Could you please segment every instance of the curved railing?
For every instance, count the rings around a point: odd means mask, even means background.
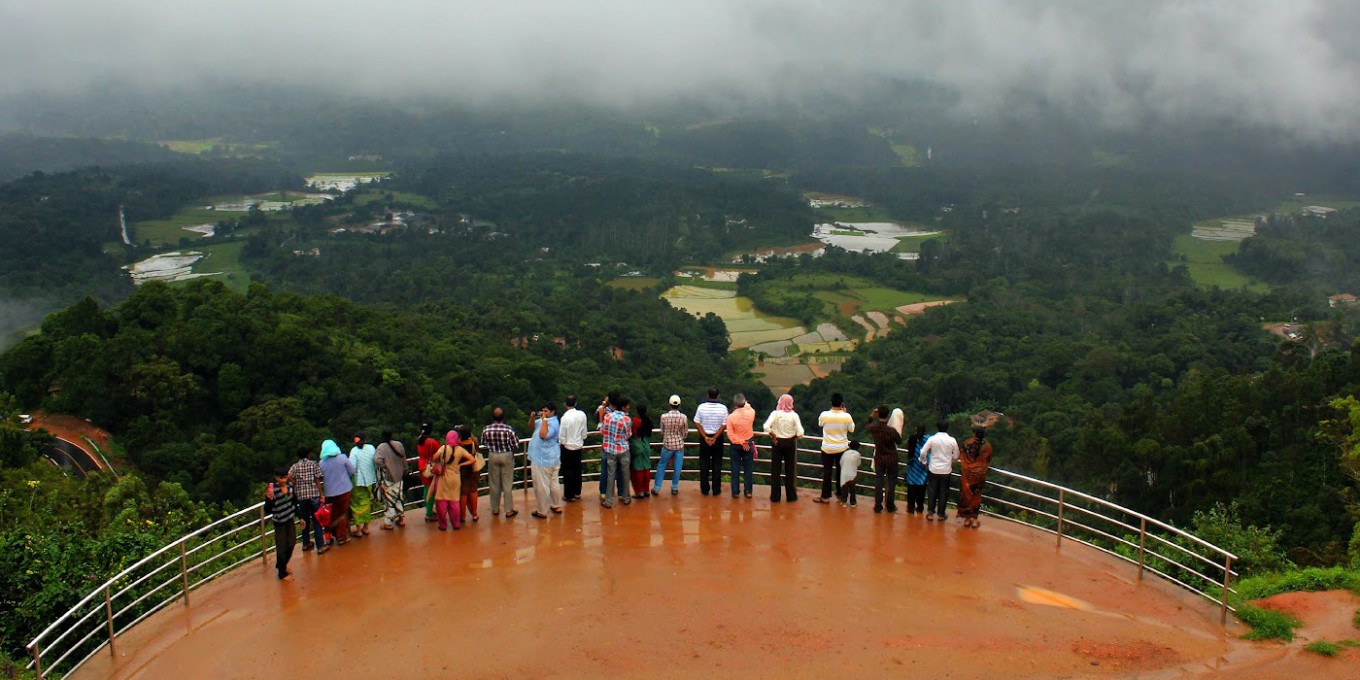
[[[268,555],[273,549],[273,526],[260,503],[219,519],[164,546],[102,583],[41,632],[27,646],[33,660],[28,665],[41,680],[45,673],[71,673],[106,646],[115,655],[118,636],[177,600],[187,607],[193,590],[256,558],[267,568]],[[1091,495],[994,467],[984,491],[983,513],[1053,534],[1058,548],[1065,540],[1080,543],[1137,566],[1140,580],[1148,571],[1219,605],[1222,622],[1228,616],[1236,556],[1171,525]],[[797,480],[804,486],[821,481],[820,450],[799,447]],[[527,495],[531,484],[526,453],[516,453],[514,487]],[[865,455],[856,489],[873,497],[872,456]],[[583,447],[594,455],[585,462],[585,480],[599,480],[599,443]],[[768,445],[757,445],[755,477],[769,481]],[[421,506],[420,485],[407,482],[406,508]],[[698,474],[687,455],[686,478]],[[805,441],[820,442],[818,437],[803,437]]]

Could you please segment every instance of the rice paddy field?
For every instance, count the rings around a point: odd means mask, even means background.
[[[1240,241],[1232,240],[1208,240],[1194,237],[1190,235],[1182,235],[1176,237],[1173,243],[1173,254],[1179,257],[1169,262],[1169,266],[1186,265],[1190,275],[1197,285],[1205,287],[1217,287],[1225,289],[1244,289],[1264,292],[1268,287],[1245,276],[1223,261],[1223,257],[1236,252]]]
[[[778,317],[760,312],[749,298],[738,296],[734,290],[686,285],[678,285],[661,294],[673,307],[684,310],[699,318],[711,312],[723,319],[727,326],[731,340],[731,349],[745,349],[758,344],[791,339],[807,333],[797,320],[783,317]]]

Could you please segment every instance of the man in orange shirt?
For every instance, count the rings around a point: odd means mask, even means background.
[[[743,394],[736,394],[733,400],[733,410],[727,419],[726,433],[730,444],[732,498],[739,498],[739,483],[744,472],[744,492],[746,498],[751,498],[753,491],[753,467],[755,450],[753,429],[756,412],[747,402]]]

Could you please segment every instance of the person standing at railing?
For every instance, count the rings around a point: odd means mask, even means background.
[[[733,397],[733,409],[727,418],[726,431],[729,443],[731,493],[733,498],[739,498],[739,492],[743,491],[746,498],[753,497],[755,444],[754,440],[754,423],[757,412],[747,402],[744,394],[738,393]]]
[[[922,448],[920,459],[928,468],[926,520],[945,520],[948,494],[953,462],[960,456],[957,440],[948,434],[948,420],[941,419],[937,424],[937,433],[931,436]]]
[[[797,440],[805,434],[800,418],[794,409],[794,400],[791,394],[784,394],[778,398],[776,410],[771,413],[765,422],[763,428],[764,433],[772,439],[771,454],[771,502],[776,503],[781,502],[781,483],[788,503],[797,501],[797,478],[796,473],[797,451]]]
[[[708,398],[697,407],[694,418],[699,437],[700,490],[703,495],[717,495],[721,492],[722,452],[722,440],[728,416],[728,408],[718,400],[719,392],[718,388],[708,388]]]
[[[335,440],[327,439],[322,443],[321,454],[322,487],[326,498],[332,509],[329,529],[331,536],[326,548],[332,545],[345,545],[349,540],[349,527],[351,523],[351,515],[350,508],[353,488],[352,477],[356,471],[355,466],[341,450]]]
[[[478,442],[471,432],[471,427],[461,423],[455,429],[460,439],[460,446],[469,453],[472,459],[471,463],[465,462],[459,465],[460,473],[460,518],[465,523],[469,518],[474,522],[479,521],[478,507],[479,501],[481,472],[486,465],[486,461],[478,451]]]
[[[629,401],[626,397],[616,396],[614,391],[602,406],[602,416],[600,424],[600,430],[602,438],[602,460],[601,473],[605,494],[600,501],[603,508],[612,508],[616,498],[616,480],[623,480],[629,478],[630,464],[629,440],[632,434],[632,422],[627,410]],[[632,502],[625,490],[618,494],[617,500],[628,506]]]
[[[424,521],[428,523],[436,521],[435,514],[435,501],[431,486],[431,479],[423,474],[431,459],[440,446],[439,441],[432,436],[433,424],[426,422],[421,425],[421,430],[417,438],[418,468],[419,476],[424,489]]]
[[[875,412],[875,421],[868,425],[866,430],[874,440],[875,450],[873,459],[875,478],[875,494],[874,513],[881,513],[885,508],[890,513],[896,513],[896,499],[895,492],[898,469],[898,446],[901,442],[901,432],[889,424],[890,411],[886,405],[880,405]]]
[[[369,535],[368,524],[372,521],[374,500],[377,496],[375,489],[377,477],[374,461],[376,451],[374,446],[366,442],[363,432],[354,435],[354,445],[349,455],[356,469],[351,507],[352,517],[351,535],[355,537],[365,537]]]
[[[907,489],[907,511],[910,515],[925,512],[926,487],[928,478],[928,469],[921,454],[927,439],[925,426],[919,424],[915,431],[907,441],[906,447],[909,460],[905,476],[905,481]]]
[[[560,423],[555,413],[555,406],[550,402],[542,407],[535,417],[531,417],[529,424],[528,458],[531,466],[534,490],[537,508],[531,513],[533,517],[546,520],[549,510],[556,515],[562,512],[562,490],[558,478],[561,459],[559,440]]]
[[[685,440],[688,432],[689,422],[687,416],[680,411],[681,399],[678,395],[671,395],[668,401],[670,409],[659,418],[663,437],[660,459],[657,466],[654,485],[651,491],[653,495],[659,494],[666,477],[667,466],[673,466],[672,495],[678,494],[678,487],[683,466]]]
[[[293,581],[288,565],[296,542],[296,518],[298,503],[289,482],[290,469],[286,467],[281,467],[276,470],[273,483],[267,485],[264,511],[271,516],[274,526],[276,566],[279,580]]]
[[[461,491],[461,467],[473,461],[472,455],[461,446],[461,439],[458,432],[451,430],[446,433],[445,445],[438,449],[423,474],[431,479],[431,486],[435,499],[438,530],[445,531],[450,523],[455,531],[461,528],[461,519],[460,499]]]
[[[577,502],[580,498],[582,487],[582,451],[587,433],[587,421],[585,413],[577,408],[577,395],[568,395],[565,400],[566,411],[560,416],[559,441],[561,449],[561,464],[563,493],[567,502]]]
[[[978,528],[981,500],[993,453],[992,444],[985,441],[986,427],[981,425],[973,425],[973,436],[963,443],[960,454],[961,481],[960,486],[960,499],[958,505],[958,514],[964,521],[964,527]]]
[[[481,443],[488,449],[488,473],[492,514],[497,516],[504,507],[506,520],[515,517],[518,513],[514,507],[513,494],[514,456],[519,448],[519,439],[513,428],[504,422],[504,410],[497,406],[492,413],[493,421],[484,427],[481,437]]]
[[[600,472],[598,477],[599,495],[602,500],[607,496],[606,481],[611,480],[615,484],[618,497],[627,497],[629,480],[618,476],[609,477],[605,473],[606,461],[602,449],[600,463]],[[618,403],[622,396],[616,388],[609,393],[596,410],[597,429],[602,431],[606,415],[615,408],[614,404]]]
[[[381,435],[383,441],[376,448],[374,461],[377,480],[375,488],[383,509],[383,523],[380,529],[390,531],[397,527],[404,527],[403,487],[407,466],[404,448],[401,442],[393,440],[393,433],[389,430],[384,430]]]
[[[813,501],[828,504],[834,492],[838,495],[837,482],[840,476],[840,457],[849,447],[849,434],[855,431],[855,420],[845,409],[843,396],[839,393],[833,393],[830,400],[831,408],[821,413],[817,422],[822,429],[822,443],[821,447],[823,472],[821,495]]]
[[[651,436],[655,426],[648,414],[647,405],[639,403],[636,407],[636,413],[633,417],[633,434],[629,441],[630,449],[630,472],[634,498],[641,499],[647,498],[650,494],[651,480]]]
[[[311,451],[310,447],[300,446],[297,452],[298,459],[288,471],[298,503],[298,509],[303,521],[303,551],[310,551],[315,546],[324,549],[324,529],[316,519],[315,515],[321,504],[321,468],[316,461],[310,459]]]

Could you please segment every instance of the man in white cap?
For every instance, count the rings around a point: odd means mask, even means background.
[[[674,461],[673,466],[672,495],[677,494],[683,463],[683,450],[688,428],[688,417],[680,410],[681,400],[678,395],[670,395],[669,402],[670,410],[660,416],[660,423],[663,439],[660,458],[652,491],[653,495],[658,495],[664,481],[667,467]]]

